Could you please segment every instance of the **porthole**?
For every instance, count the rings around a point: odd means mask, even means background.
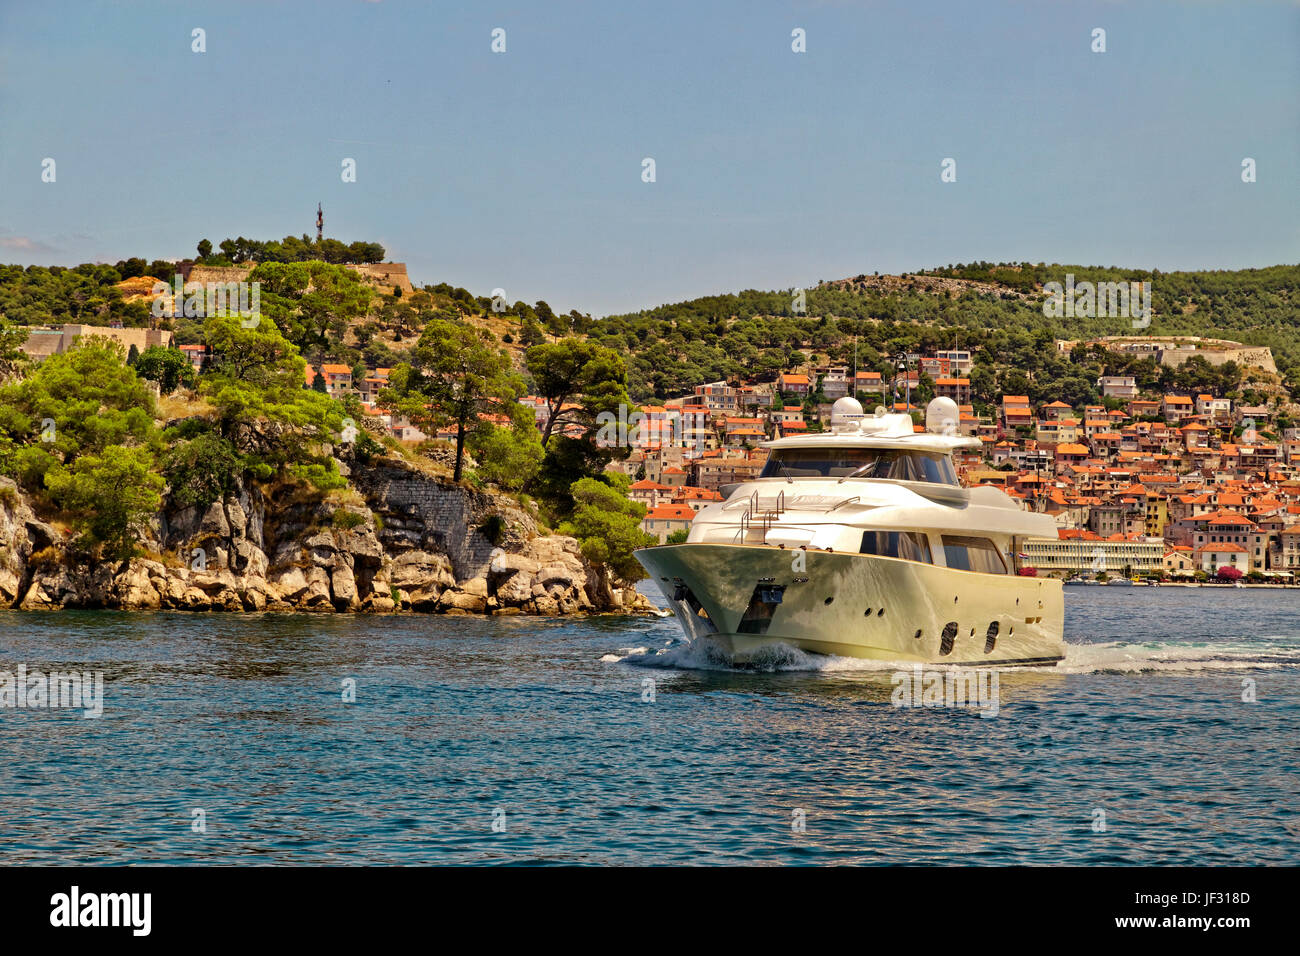
[[[922,629],[917,629],[915,633],[914,638],[918,640],[922,638]]]
[[[985,654],[991,653],[994,649],[996,644],[996,640],[999,630],[999,623],[995,621],[990,623],[986,635],[986,640],[984,650]]]
[[[869,617],[873,614],[873,608],[867,608],[864,613],[864,616]]]
[[[830,605],[833,601],[834,600],[833,595],[832,597],[828,597],[824,600],[824,604],[826,605]]]
[[[878,609],[877,614],[878,617],[883,616],[885,612],[885,610],[882,605],[882,607]]]
[[[945,626],[941,635],[940,652],[941,656],[950,654],[953,649],[957,632],[958,626],[956,622],[949,622]]]

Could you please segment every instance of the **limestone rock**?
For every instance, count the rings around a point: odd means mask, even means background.
[[[8,568],[0,568],[0,605],[8,606],[17,600],[21,586],[21,581],[18,574]]]
[[[162,565],[155,562],[132,560],[126,570],[118,575],[115,584],[118,606],[127,610],[149,610],[158,609],[162,604],[162,597],[152,582],[158,579],[163,571]]]
[[[566,587],[573,583],[574,579],[573,571],[561,565],[549,565],[540,569],[534,578],[545,587],[557,584]]]
[[[516,573],[497,587],[495,596],[501,605],[520,607],[532,598],[532,585],[530,577],[523,573]]]
[[[442,593],[439,602],[439,608],[445,612],[458,611],[467,613],[482,614],[487,610],[487,601],[484,596],[450,589]]]
[[[384,613],[393,611],[397,609],[397,605],[389,595],[382,595],[376,594],[367,599],[363,605],[363,610],[379,613]]]
[[[332,603],[330,589],[330,575],[322,568],[314,566],[306,570],[306,576],[307,586],[305,592],[298,599],[299,606],[309,610],[332,610]]]
[[[458,614],[574,614],[616,609],[635,612],[648,609],[650,602],[585,559],[576,538],[556,535],[539,537],[534,519],[509,498],[433,476],[394,458],[358,464],[351,448],[341,448],[341,472],[365,503],[352,496],[342,507],[314,494],[235,479],[231,495],[203,506],[167,506],[146,524],[144,547],[167,558],[69,565],[66,534],[39,519],[14,481],[0,477],[0,606],[29,608],[102,607],[246,611],[292,610],[385,612],[411,610]],[[234,442],[243,451],[270,448],[279,438],[278,426],[262,423],[240,428]],[[339,509],[364,519],[351,529],[332,526]],[[206,563],[201,571],[190,563],[195,549],[202,549]]]
[[[291,567],[273,577],[270,581],[281,599],[290,603],[295,603],[307,591],[308,585],[307,578],[302,568]]]
[[[229,538],[231,533],[230,526],[226,516],[225,509],[222,503],[215,500],[208,508],[201,520],[199,529],[200,533],[222,538]]]
[[[360,605],[355,578],[351,569],[345,565],[339,565],[333,570],[330,577],[331,588],[335,607],[340,610],[352,610]]]

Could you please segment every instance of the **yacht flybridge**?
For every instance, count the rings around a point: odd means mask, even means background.
[[[979,439],[957,435],[958,408],[950,398],[935,398],[927,408],[925,432],[916,432],[909,414],[864,414],[857,400],[843,397],[833,405],[831,432],[772,441],[767,463],[757,479],[724,488],[725,500],[698,511],[685,543],[638,550],[636,556],[660,587],[690,640],[710,643],[734,661],[746,661],[765,648],[783,644],[820,654],[956,665],[1040,665],[1057,663],[1063,656],[1063,595],[1060,581],[1016,575],[1013,565],[1018,538],[1057,536],[1052,517],[1028,512],[998,488],[961,488],[951,457],[954,449],[979,445]]]

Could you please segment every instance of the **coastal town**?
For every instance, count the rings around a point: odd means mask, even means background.
[[[1029,510],[1053,516],[1059,538],[1026,540],[1016,562],[1021,572],[1113,582],[1196,581],[1294,584],[1300,563],[1300,417],[1292,421],[1285,392],[1254,405],[1206,391],[1142,390],[1133,375],[1102,376],[1095,384],[1100,403],[1075,405],[1059,400],[1032,403],[1026,394],[1003,394],[995,405],[973,403],[971,375],[981,357],[977,350],[954,348],[900,354],[891,365],[892,374],[812,361],[770,376],[707,383],[661,403],[628,408],[596,436],[597,444],[615,452],[608,468],[629,478],[628,497],[646,509],[640,528],[661,544],[684,539],[698,510],[724,499],[723,486],[756,478],[766,461],[765,442],[829,428],[832,402],[848,395],[866,408],[911,413],[919,431],[928,398],[950,397],[960,408],[959,432],[982,443],[954,456],[963,485],[996,485]],[[303,387],[358,400],[367,424],[409,447],[456,438],[454,428],[428,432],[381,402],[391,369],[323,361],[305,368]],[[1226,364],[1276,374],[1269,348],[1216,339],[1132,335],[1081,342],[1058,340],[1055,347],[1063,355],[1082,345],[1176,367],[1194,356],[1215,367]],[[209,345],[177,342],[165,327],[132,328],[113,323],[107,326],[69,324],[30,329],[22,351],[34,362],[68,350],[80,335],[105,336],[138,353],[156,346],[179,348],[199,375],[214,358]],[[350,266],[384,287],[412,289],[401,262]],[[574,406],[553,408],[541,397],[525,395],[519,401],[530,409],[541,433],[551,419]],[[123,292],[147,297],[146,280],[126,280]],[[581,437],[582,425],[564,424],[557,433]],[[507,426],[508,415],[484,412],[479,416]]]
[[[1293,583],[1300,563],[1300,429],[1275,405],[1245,405],[1208,393],[1143,395],[1131,376],[1105,377],[1096,384],[1106,403],[1075,408],[1059,400],[1032,405],[1025,395],[1004,395],[992,415],[977,415],[970,403],[970,372],[976,357],[966,350],[906,355],[896,380],[839,366],[814,366],[781,374],[774,383],[720,382],[702,385],[680,399],[640,409],[643,417],[631,455],[612,465],[635,479],[628,494],[647,508],[643,528],[662,542],[687,530],[697,510],[722,499],[721,486],[755,478],[766,462],[765,440],[818,432],[829,425],[832,401],[853,393],[869,411],[877,405],[921,419],[924,407],[908,398],[928,375],[935,395],[950,397],[960,406],[960,434],[977,437],[983,446],[955,456],[960,477],[967,486],[992,485],[1004,490],[1026,509],[1055,517],[1059,540],[1028,540],[1018,558],[1020,567],[1041,573],[1097,579],[1209,580]],[[1218,361],[1272,362],[1267,349],[1250,349],[1233,342],[1172,342],[1135,338],[1114,343],[1116,348],[1143,350],[1173,364],[1193,353]]]

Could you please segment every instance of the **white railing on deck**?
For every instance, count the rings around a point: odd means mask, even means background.
[[[784,491],[779,492],[775,498],[762,499],[757,490],[748,499],[745,513],[741,515],[738,537],[743,544],[751,530],[760,530],[763,538],[774,523],[786,510]],[[758,528],[754,529],[757,521]]]

